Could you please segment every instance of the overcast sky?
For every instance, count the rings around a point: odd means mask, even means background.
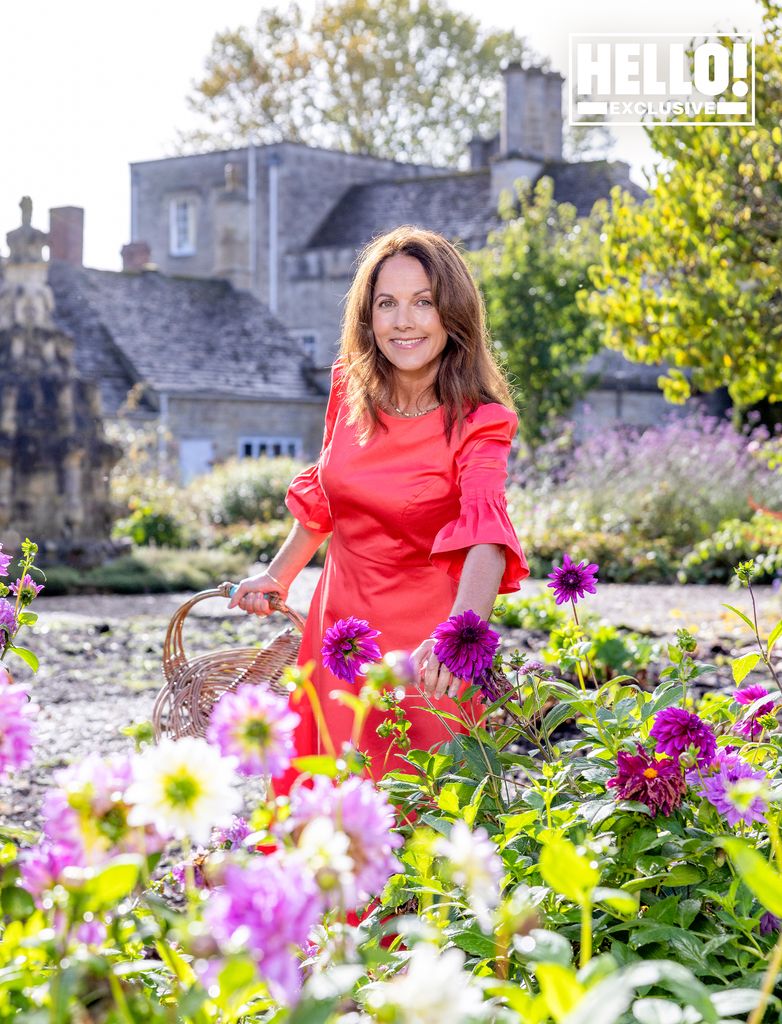
[[[33,198],[33,224],[46,231],[50,206],[75,205],[85,208],[85,264],[91,267],[120,269],[120,249],[129,239],[129,162],[169,156],[176,129],[193,126],[184,101],[193,80],[199,78],[215,32],[253,22],[262,4],[255,0],[137,0],[132,4],[114,4],[99,0],[36,0],[28,4],[4,4],[0,20],[0,145],[0,254],[6,255],[5,234],[20,223],[19,199],[27,193]],[[546,0],[454,0],[453,6],[480,16],[485,24],[516,29],[561,72],[566,73],[569,32],[683,32],[697,34],[716,29],[758,32],[761,14],[754,0],[663,0],[636,5],[624,0]],[[642,128],[616,127],[613,157],[630,161],[637,181],[651,163]]]

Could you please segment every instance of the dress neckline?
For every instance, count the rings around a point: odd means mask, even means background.
[[[411,423],[430,420],[434,414],[442,411],[443,406],[442,404],[422,415],[411,417],[399,416],[393,413],[389,413],[383,407],[378,407],[378,411],[385,419],[397,422],[404,422]]]

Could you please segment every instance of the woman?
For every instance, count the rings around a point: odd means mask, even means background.
[[[448,729],[429,707],[458,712],[453,700],[462,684],[433,655],[432,629],[451,615],[471,609],[487,619],[497,595],[517,590],[529,571],[507,513],[504,491],[510,445],[518,425],[507,386],[490,353],[482,301],[464,260],[445,237],[406,225],[372,241],[363,252],[347,299],[340,354],[333,370],[322,451],[317,464],[295,477],[285,500],[297,523],[266,572],[242,581],[230,604],[259,615],[269,614],[268,593],[286,598],[290,584],[330,533],[331,540],[322,575],[314,594],[301,647],[300,664],[315,660],[314,680],[336,748],[349,739],[353,712],[328,695],[336,689],[354,689],[324,668],[320,653],[324,633],[336,620],[356,615],[381,632],[377,641],[383,653],[396,649],[411,651],[423,694],[412,688],[404,702],[412,747],[426,749],[448,737]],[[390,740],[376,736],[382,713],[371,712],[359,746],[371,756],[370,769],[375,778],[400,764],[389,752]],[[321,751],[314,717],[302,701],[296,751],[303,755]],[[293,779],[280,780],[284,790]]]

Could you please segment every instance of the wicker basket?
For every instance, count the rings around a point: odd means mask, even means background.
[[[166,682],[156,698],[152,718],[156,739],[166,736],[176,739],[185,736],[204,737],[212,709],[223,693],[245,683],[265,685],[287,697],[287,691],[279,684],[283,670],[297,660],[305,620],[281,600],[277,594],[268,595],[271,608],[286,615],[292,625],[281,632],[264,648],[239,648],[207,654],[188,660],[183,643],[183,628],[186,617],[196,604],[209,598],[230,596],[234,584],[227,582],[216,588],[200,592],[188,600],[176,611],[169,624],[164,644],[163,671]]]

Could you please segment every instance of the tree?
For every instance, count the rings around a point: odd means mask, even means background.
[[[552,179],[543,176],[532,189],[527,181],[517,181],[517,205],[506,192],[499,208],[505,224],[489,236],[486,248],[468,255],[484,295],[492,338],[518,396],[517,401],[522,436],[533,450],[556,419],[567,412],[593,382],[585,375],[584,364],[600,349],[599,330],[577,303],[576,294],[588,285],[587,269],[597,257],[601,224],[606,215],[606,201],[598,202],[589,218],[579,218],[574,205],[554,202]]]
[[[525,41],[513,31],[487,30],[473,17],[450,9],[443,0],[326,0],[308,17],[295,2],[284,10],[262,10],[253,29],[244,27],[215,36],[203,79],[195,84],[187,105],[204,117],[205,127],[179,136],[180,149],[201,150],[286,140],[407,161],[443,164],[456,162],[475,133],[489,138],[498,131],[501,100],[500,70],[509,60],[531,61]]]
[[[782,97],[782,22],[780,5],[765,0],[765,40],[756,51],[756,125],[752,127],[721,126],[648,128],[648,133],[663,162],[648,199],[640,204],[616,193],[601,255],[590,276],[593,288],[581,295],[582,307],[603,322],[603,342],[634,361],[652,364],[667,362],[672,367],[659,381],[668,400],[682,403],[694,388],[708,392],[725,385],[737,409],[765,400],[782,402]]]

